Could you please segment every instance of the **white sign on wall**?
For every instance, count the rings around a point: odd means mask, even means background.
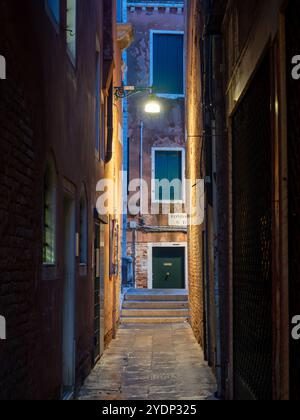
[[[4,317],[2,316],[0,316],[0,340],[5,340],[6,338],[6,321]]]
[[[6,78],[6,61],[4,56],[0,55],[0,78],[1,80],[5,80]]]
[[[188,220],[187,215],[186,213],[176,213],[172,214],[169,214],[169,226],[180,227],[184,227],[186,228],[188,224]]]

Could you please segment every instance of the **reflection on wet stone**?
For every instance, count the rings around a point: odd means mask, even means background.
[[[185,324],[175,325],[122,326],[119,330],[116,340],[113,341],[101,360],[86,381],[79,394],[78,399],[85,400],[205,400],[212,399],[216,388],[215,379],[205,362],[200,348],[189,325]]]

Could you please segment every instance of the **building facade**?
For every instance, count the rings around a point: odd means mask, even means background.
[[[211,1],[203,2],[190,0],[189,7],[198,13],[198,21],[191,12],[189,18],[190,30],[201,31],[202,41],[197,40],[188,47],[198,50],[204,69],[201,75],[202,87],[202,111],[206,186],[205,190],[206,212],[204,253],[205,265],[204,275],[205,339],[206,354],[217,375],[220,396],[231,399],[270,400],[299,399],[299,342],[292,338],[292,320],[299,312],[299,246],[296,240],[299,224],[299,190],[295,185],[299,164],[297,132],[299,128],[299,79],[294,67],[299,45],[299,6],[297,1]],[[194,111],[188,107],[187,113]]]
[[[204,179],[204,161],[203,148],[204,144],[203,137],[202,98],[202,82],[201,78],[202,70],[202,63],[200,54],[202,19],[199,2],[196,1],[187,3],[186,19],[187,25],[187,56],[186,72],[187,76],[186,97],[186,114],[187,152],[186,156],[187,178],[191,180],[189,194],[194,205],[197,203],[197,190],[195,186]],[[204,228],[203,221],[200,223],[190,225],[188,231],[188,271],[190,291],[190,301],[191,323],[195,335],[202,348],[205,348],[205,324],[204,275],[205,271],[204,260]]]
[[[116,2],[109,0],[47,0],[38,2],[29,0],[21,4],[17,1],[2,1],[1,8],[0,51],[7,65],[6,80],[0,80],[0,129],[1,251],[0,313],[6,320],[6,340],[0,341],[0,399],[46,399],[69,398],[83,381],[111,338],[118,323],[120,277],[118,269],[121,254],[115,248],[118,217],[123,212],[119,198],[113,201],[112,210],[100,215],[96,210],[96,185],[103,177],[114,178],[122,167],[122,145],[117,138],[122,116],[122,106],[114,107],[114,86],[121,84],[123,36],[116,24]]]
[[[144,108],[151,90],[147,89],[128,99],[128,210],[127,255],[131,257],[133,265],[132,285],[138,288],[161,289],[167,288],[180,289],[188,289],[187,266],[187,225],[185,215],[185,86],[185,74],[184,70],[185,46],[184,1],[127,1],[127,20],[134,26],[135,38],[127,53],[128,73],[128,85],[134,86],[138,89],[152,88],[152,94],[155,94],[161,110],[160,114],[147,114]],[[174,185],[170,189],[163,190],[157,183],[164,180]],[[139,201],[139,193],[143,197]]]

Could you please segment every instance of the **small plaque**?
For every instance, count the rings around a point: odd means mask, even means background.
[[[169,214],[169,226],[180,227],[184,227],[186,228],[188,224],[187,214],[185,213],[175,213],[173,214]]]

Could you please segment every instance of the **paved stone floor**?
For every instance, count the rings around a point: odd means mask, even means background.
[[[77,399],[86,400],[203,400],[212,399],[216,388],[214,377],[204,361],[202,352],[195,339],[189,324],[175,324],[173,325],[149,325],[121,326],[116,339],[110,345],[101,360],[87,379]]]

